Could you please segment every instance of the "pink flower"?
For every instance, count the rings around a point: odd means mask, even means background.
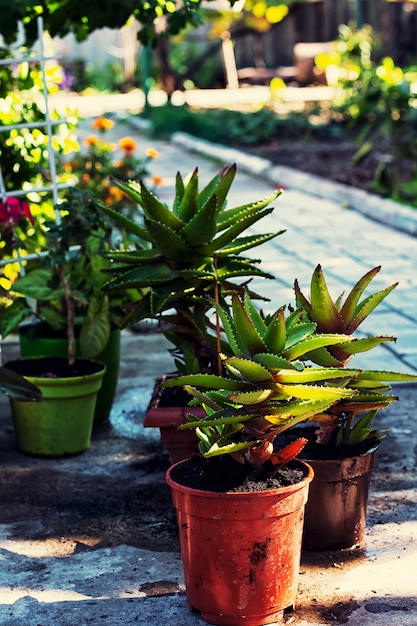
[[[22,201],[14,197],[9,197],[4,202],[0,202],[0,224],[10,227],[14,224],[18,223],[22,218],[27,218],[31,224],[34,224],[34,219],[30,212],[29,203],[25,201]]]

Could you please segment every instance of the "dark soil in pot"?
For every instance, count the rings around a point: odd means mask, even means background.
[[[6,363],[7,368],[21,375],[36,378],[67,378],[84,376],[95,373],[101,370],[103,366],[99,363],[85,359],[77,359],[74,364],[70,365],[67,358],[62,357],[40,357],[36,358],[20,359]]]
[[[218,492],[252,492],[278,488],[299,483],[307,474],[306,468],[296,461],[275,470],[274,476],[268,476],[264,474],[259,474],[250,464],[241,464],[235,461],[228,455],[224,455],[208,459],[194,454],[188,461],[177,466],[172,471],[172,477],[176,482],[194,489]]]

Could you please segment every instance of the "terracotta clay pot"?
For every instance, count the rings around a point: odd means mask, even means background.
[[[303,548],[310,551],[333,550],[348,548],[360,543],[363,539],[366,526],[366,521],[369,487],[377,445],[368,452],[354,457],[332,460],[318,460],[304,459],[314,469],[314,479],[311,485],[309,498],[305,511],[305,522],[303,540]]]
[[[190,488],[174,481],[171,475],[178,463],[167,471],[167,482],[171,489],[178,522],[187,598],[190,610],[200,612],[202,619],[209,623],[230,626],[259,626],[272,623],[282,618],[284,609],[295,606],[300,559],[304,509],[313,472],[309,466],[300,462],[306,469],[306,477],[297,484],[265,491],[233,493],[229,492],[218,493]]]
[[[178,430],[178,426],[187,421],[187,414],[191,413],[203,418],[206,414],[202,407],[193,407],[192,409],[185,404],[182,406],[167,406],[161,405],[162,392],[161,385],[167,378],[167,376],[161,376],[156,379],[152,396],[146,411],[144,419],[144,427],[159,428],[161,440],[167,451],[172,464],[188,459],[193,453],[198,452],[198,439],[195,433],[194,429],[186,430]]]

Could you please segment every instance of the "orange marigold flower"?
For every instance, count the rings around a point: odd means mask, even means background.
[[[154,159],[159,157],[159,153],[156,149],[152,148],[148,148],[146,151],[146,155],[150,158]]]
[[[162,185],[163,179],[162,177],[157,175],[153,175],[152,178],[153,183],[158,186]]]
[[[98,143],[99,139],[98,139],[97,135],[91,134],[86,137],[86,138],[83,142],[83,144],[87,147],[89,147]]]
[[[82,182],[86,183],[90,181],[90,175],[88,173],[84,173],[82,176]]]
[[[119,140],[119,145],[121,149],[127,153],[131,153],[132,152],[136,149],[137,145],[134,139],[130,137],[124,137]]]
[[[97,117],[92,123],[92,127],[93,129],[105,132],[113,128],[115,124],[115,122],[109,119],[102,116]]]
[[[117,187],[113,186],[109,188],[109,193],[113,199],[117,202],[121,201],[123,199],[124,195],[123,192]]]

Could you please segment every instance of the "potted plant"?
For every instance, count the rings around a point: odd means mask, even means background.
[[[106,280],[102,270],[106,263],[100,253],[111,246],[111,230],[108,220],[97,209],[88,192],[73,188],[68,191],[64,202],[60,205],[59,220],[46,220],[41,226],[41,250],[25,263],[25,273],[14,282],[8,295],[10,303],[2,312],[0,323],[2,337],[18,330],[22,357],[58,356],[67,357],[72,364],[76,357],[93,358],[105,363],[106,371],[102,389],[98,397],[95,413],[95,424],[108,419],[116,390],[120,359],[120,333],[119,324],[122,298],[114,295],[110,298],[102,292],[101,287]]]
[[[201,453],[171,466],[166,476],[177,512],[188,604],[191,609],[200,611],[203,619],[214,624],[267,624],[277,621],[295,602],[300,557],[304,507],[309,484],[313,476],[308,466],[293,459],[306,443],[305,438],[298,438],[281,449],[274,444],[277,437],[300,422],[322,413],[341,398],[352,398],[358,393],[350,386],[339,383],[359,376],[359,371],[346,368],[305,367],[301,358],[312,349],[351,341],[345,334],[314,334],[316,324],[302,321],[300,310],[286,315],[283,307],[267,319],[259,313],[247,294],[242,301],[237,295],[232,297],[232,315],[223,306],[215,305],[233,355],[221,355],[225,375],[204,374],[183,376],[165,383],[167,387],[184,384],[195,399],[204,406],[207,416],[203,418],[190,416],[191,421],[179,427],[195,429],[200,440],[199,447]],[[293,471],[301,474],[293,480]]]
[[[123,324],[128,325],[143,319],[156,319],[162,331],[173,346],[171,351],[175,359],[176,373],[216,372],[218,347],[215,339],[212,301],[224,302],[232,291],[241,292],[252,276],[273,277],[259,267],[259,260],[243,257],[243,253],[278,235],[283,231],[249,235],[244,234],[250,227],[274,209],[268,205],[281,194],[277,190],[270,197],[233,208],[226,207],[227,196],[236,174],[236,165],[223,168],[203,189],[199,190],[199,173],[197,168],[186,181],[177,173],[175,195],[171,208],[165,204],[143,184],[115,182],[127,195],[139,204],[139,217],[137,221],[130,220],[107,206],[101,205],[102,210],[132,238],[136,237],[136,248],[125,251],[111,251],[106,255],[112,264],[111,277],[104,289],[109,296],[114,292],[138,290],[137,298],[132,303]],[[158,380],[144,420],[145,427],[159,427],[162,439],[167,447],[172,461],[187,457],[197,444],[194,434],[178,433],[177,426],[185,421],[187,400],[165,401]]]
[[[62,209],[61,220],[45,223],[45,245],[47,254],[40,256],[40,265],[26,265],[26,275],[16,281],[14,288],[19,295],[24,293],[27,297],[38,298],[38,313],[42,320],[41,329],[45,327],[45,321],[51,327],[64,328],[66,335],[65,348],[68,356],[39,356],[25,357],[6,363],[7,368],[25,377],[42,390],[42,401],[38,403],[27,403],[11,397],[11,403],[17,447],[24,452],[37,455],[60,456],[82,452],[89,447],[98,392],[106,367],[103,363],[87,358],[77,358],[76,328],[81,316],[80,311],[84,311],[80,336],[80,345],[86,345],[90,352],[100,353],[110,333],[109,299],[100,291],[101,270],[104,261],[97,253],[100,242],[102,215],[91,208],[91,214],[87,217],[87,207],[83,205],[83,196],[77,195],[77,190],[72,190],[66,205]],[[32,311],[24,297],[17,297],[3,313],[2,326],[4,334]],[[84,242],[82,236],[87,230],[91,236]],[[71,248],[78,243],[79,248]]]
[[[310,440],[300,455],[313,467],[315,477],[310,489],[310,498],[306,507],[303,546],[309,550],[331,550],[347,548],[360,543],[364,537],[370,480],[379,442],[387,433],[374,427],[373,423],[378,411],[388,406],[399,398],[389,393],[391,389],[390,383],[417,381],[416,375],[393,372],[365,370],[355,378],[349,381],[349,387],[358,391],[356,396],[339,400],[320,415],[313,418],[315,424],[292,435],[296,438],[302,434]],[[382,290],[362,298],[366,288],[379,271],[380,267],[373,268],[361,277],[344,299],[342,294],[335,302],[328,289],[322,268],[318,264],[312,275],[309,300],[302,292],[297,281],[295,281],[296,302],[303,307],[305,321],[314,321],[317,333],[341,332],[352,335],[358,327],[397,285],[393,284]],[[305,355],[306,359],[327,367],[346,367],[352,356],[374,348],[382,343],[395,340],[393,336],[368,336],[338,345],[322,347]]]

